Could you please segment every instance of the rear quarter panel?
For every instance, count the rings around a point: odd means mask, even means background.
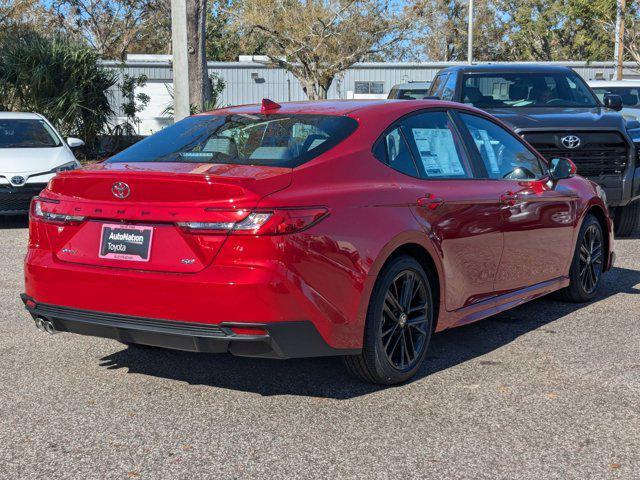
[[[328,217],[309,229],[299,234],[285,237],[289,253],[287,263],[322,313],[334,325],[324,333],[335,338],[327,338],[330,343],[346,348],[360,348],[369,299],[377,276],[387,258],[399,247],[407,243],[420,244],[436,259],[436,252],[412,214],[407,202],[399,201],[403,175],[387,167],[372,156],[371,146],[377,134],[341,144],[332,157],[321,158],[295,169],[290,188],[265,197],[259,206],[326,206],[330,213]]]

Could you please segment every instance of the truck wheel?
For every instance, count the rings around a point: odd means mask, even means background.
[[[384,385],[390,385],[403,382],[411,378],[420,368],[424,360],[431,336],[433,317],[433,306],[430,282],[422,266],[413,258],[400,255],[387,264],[380,274],[374,286],[367,314],[362,352],[358,355],[343,357],[344,363],[350,374],[366,382]]]
[[[614,219],[615,235],[619,237],[628,237],[633,233],[640,224],[640,201],[636,201],[624,207],[618,207],[616,210]]]

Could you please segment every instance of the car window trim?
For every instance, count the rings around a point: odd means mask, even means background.
[[[532,181],[538,181],[543,180],[549,177],[549,169],[547,160],[541,154],[531,147],[519,136],[511,129],[502,125],[494,120],[490,117],[474,112],[462,109],[451,109],[454,111],[461,128],[465,130],[465,137],[477,160],[479,161],[481,168],[487,177],[481,179],[503,181],[513,181],[512,179],[494,178],[490,177],[480,153],[466,124],[460,115],[465,114],[486,120],[507,132],[521,144],[531,153],[535,156],[543,173],[540,178]]]

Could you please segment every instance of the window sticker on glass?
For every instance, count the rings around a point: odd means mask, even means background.
[[[484,150],[486,151],[489,162],[491,173],[499,173],[500,169],[494,149],[493,145],[487,131],[485,130],[478,130],[481,140],[484,144]]]
[[[447,129],[438,129],[412,128],[412,133],[426,174],[430,177],[466,176],[466,174],[459,158],[451,131]]]

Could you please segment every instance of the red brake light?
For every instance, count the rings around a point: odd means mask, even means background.
[[[277,209],[273,211],[268,221],[258,230],[257,234],[273,234],[277,235],[294,233],[302,231],[312,226],[328,215],[328,209],[321,207],[316,208],[286,209]],[[238,231],[236,233],[252,233]]]
[[[179,222],[178,226],[191,233],[221,235],[231,234],[236,235],[278,235],[294,233],[307,229],[328,215],[328,210],[323,207],[314,207],[312,208],[282,208],[270,210],[257,210],[250,213],[245,211],[229,212],[216,212],[221,216],[220,221],[206,222]]]
[[[31,203],[30,210],[30,218],[47,222],[61,224],[77,224],[83,221],[85,217],[51,212],[46,209],[45,205],[54,205],[59,204],[59,201],[40,197],[34,197]]]

